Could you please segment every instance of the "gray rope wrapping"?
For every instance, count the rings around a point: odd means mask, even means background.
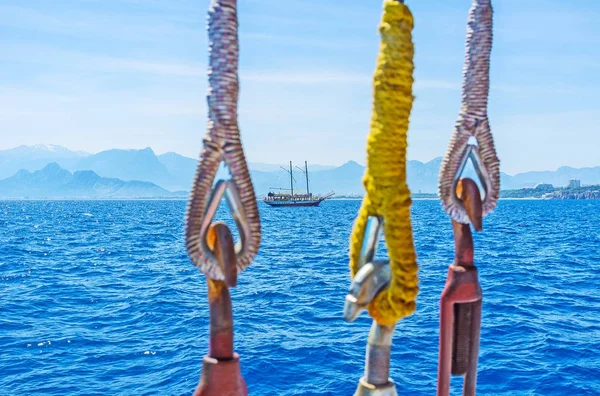
[[[477,141],[477,150],[481,159],[484,176],[489,179],[489,187],[483,202],[483,215],[490,213],[496,206],[499,195],[500,185],[500,179],[499,160],[497,156],[489,124],[487,109],[489,89],[489,77],[490,59],[492,44],[492,25],[493,13],[491,0],[473,0],[469,13],[467,29],[465,64],[463,70],[462,99],[462,105],[448,149],[442,163],[439,180],[439,194],[444,210],[455,220],[465,224],[469,222],[468,216],[465,210],[458,200],[454,191],[454,180],[460,166],[470,138],[475,137]]]
[[[237,259],[237,268],[239,273],[250,264],[258,250],[260,243],[260,221],[255,193],[249,173],[240,138],[237,119],[237,107],[239,86],[238,77],[238,67],[239,47],[238,42],[236,0],[213,0],[208,13],[209,65],[208,71],[209,87],[207,96],[208,108],[208,128],[188,204],[186,218],[186,248],[190,258],[206,276],[216,280],[224,280],[224,275],[217,262],[209,259],[202,252],[200,234],[200,226],[205,213],[207,203],[219,165],[223,160],[228,166],[233,183],[240,197],[242,208],[250,230],[250,237]]]

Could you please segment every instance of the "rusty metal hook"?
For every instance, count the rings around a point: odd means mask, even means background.
[[[248,396],[247,385],[241,375],[239,357],[233,350],[233,320],[231,299],[228,287],[235,287],[237,282],[236,253],[232,233],[224,222],[215,222],[209,228],[206,236],[207,244],[214,254],[225,277],[224,281],[206,278],[210,313],[210,331],[209,354],[204,357],[202,371],[199,383],[193,396]]]
[[[450,375],[464,375],[463,396],[475,395],[479,349],[482,302],[482,291],[479,283],[477,269],[474,265],[474,252],[472,235],[470,225],[457,222],[453,218],[452,222],[455,242],[455,257],[454,264],[450,265],[445,286],[440,299],[440,333],[437,396],[449,396],[450,380]],[[482,201],[478,186],[472,179],[464,178],[457,183],[456,194],[462,202],[471,223],[477,232],[482,229]]]

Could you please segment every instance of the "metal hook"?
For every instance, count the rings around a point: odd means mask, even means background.
[[[377,216],[368,218],[360,258],[361,267],[355,275],[345,300],[343,317],[346,322],[353,322],[375,297],[388,286],[391,279],[389,260],[374,260],[383,227],[383,217]],[[364,375],[359,381],[355,396],[393,396],[397,395],[395,384],[389,376],[392,339],[395,326],[382,326],[373,320],[367,343]]]
[[[207,203],[205,212],[201,223],[199,232],[200,238],[200,247],[205,258],[215,266],[221,270],[216,271],[220,275],[227,276],[218,260],[212,250],[209,246],[207,236],[213,219],[218,209],[220,203],[224,195],[225,195],[228,206],[239,231],[240,239],[234,248],[237,263],[241,257],[246,254],[247,248],[247,244],[250,238],[250,230],[246,216],[244,212],[240,197],[233,182],[229,180],[219,180],[213,189]],[[236,272],[243,270],[240,267]],[[232,267],[235,271],[236,266]]]
[[[382,290],[388,285],[391,277],[389,265],[389,261],[374,260],[383,229],[383,218],[380,216],[368,217],[359,260],[360,268],[354,277],[348,294],[345,299],[344,312],[344,321],[353,322],[375,297]]]
[[[463,156],[461,158],[460,164],[454,177],[452,186],[454,194],[453,199],[454,197],[455,202],[462,210],[467,210],[458,194],[458,183],[462,178],[462,174],[470,158],[483,189],[484,194],[483,201],[490,199],[489,192],[492,188],[491,184],[491,180],[482,162],[479,152],[479,147],[474,144],[469,144],[465,147]]]
[[[440,299],[440,333],[437,396],[445,396],[449,395],[450,381],[450,375],[464,375],[463,395],[468,396],[475,395],[481,321],[482,299],[482,292],[479,282],[477,269],[474,265],[474,252],[472,234],[469,225],[452,220],[455,242],[455,261],[449,268],[446,284]],[[461,179],[457,184],[456,194],[460,197],[471,222],[477,231],[482,230],[482,203],[478,187],[472,179]]]
[[[238,75],[239,44],[238,35],[237,0],[212,0],[208,12],[209,63],[208,68],[209,91],[207,95],[208,113],[207,133],[203,141],[203,146],[192,188],[187,210],[185,231],[187,252],[191,260],[207,277],[217,280],[224,280],[224,276],[215,257],[206,244],[206,233],[224,193],[238,228],[240,236],[240,243],[236,249],[236,266],[239,273],[248,266],[258,251],[260,243],[260,219],[254,190],[243,150],[237,118],[237,110],[239,86]],[[227,165],[232,177],[226,181],[219,181],[213,190],[214,180],[221,164]]]
[[[241,375],[239,355],[233,351],[233,321],[232,308],[229,287],[235,287],[237,281],[236,258],[232,233],[224,222],[216,222],[209,227],[207,234],[207,241],[225,275],[225,281],[215,280],[207,277],[207,286],[210,314],[210,331],[209,354],[204,357],[202,371],[199,383],[193,396],[248,396],[247,385]]]

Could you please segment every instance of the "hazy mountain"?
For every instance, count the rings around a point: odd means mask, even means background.
[[[89,153],[72,151],[62,146],[52,145],[41,144],[33,146],[20,146],[15,148],[4,150],[0,150],[0,179],[12,176],[18,171],[22,169],[30,171],[41,169],[50,163],[55,162],[67,169],[72,169],[77,163],[81,159],[89,155]]]
[[[316,193],[325,193],[330,191],[334,191],[338,194],[342,195],[349,194],[361,194],[365,191],[362,182],[365,171],[365,167],[354,161],[349,161],[339,167],[333,169],[314,172],[309,171],[310,181],[310,190]],[[442,158],[438,158],[426,163],[418,161],[408,161],[407,166],[407,170],[408,184],[413,192],[437,192],[437,179]],[[301,172],[297,170],[294,174],[295,184],[298,189],[305,190],[306,188],[305,175]],[[279,183],[281,187],[289,188],[289,175],[281,170],[281,172],[284,176]]]
[[[178,189],[184,189],[188,190],[191,188],[193,179],[197,168],[198,160],[196,159],[189,158],[173,152],[169,152],[158,156],[158,160],[165,166],[168,172],[173,177],[173,183],[178,186]]]
[[[172,190],[189,190],[191,189],[198,165],[198,159],[189,158],[173,152],[169,152],[158,156],[158,160],[165,166],[172,178],[170,185]],[[229,178],[229,173],[227,169],[224,165],[221,165],[218,170],[215,179],[224,178]]]
[[[101,177],[92,171],[79,171],[72,173],[62,168],[56,163],[50,163],[41,170],[30,172],[26,170],[20,170],[13,176],[0,181],[0,197],[5,198],[27,197],[34,198],[122,198],[180,197],[188,196],[185,192],[170,192],[150,182],[136,181],[125,181],[113,178],[107,178]]]
[[[252,170],[264,172],[277,172],[282,170],[281,168],[289,169],[289,163],[285,164],[278,164],[256,163],[250,162],[248,165],[249,169]],[[308,172],[315,172],[333,169],[337,167],[330,165],[308,164]],[[296,165],[304,170],[304,164],[293,164],[294,170]]]
[[[190,158],[171,152],[157,156],[151,148],[139,150],[127,150],[115,149],[93,154],[72,151],[64,147],[52,145],[37,145],[35,146],[21,146],[8,150],[0,151],[0,179],[13,175],[20,169],[35,171],[53,162],[70,171],[91,170],[101,177],[116,178],[125,181],[141,180],[153,183],[167,190],[190,190],[197,167],[197,158]],[[311,192],[324,193],[334,190],[337,194],[363,194],[362,178],[364,174],[364,167],[352,160],[340,166],[309,165]],[[600,167],[578,169],[567,167],[562,167],[555,171],[527,172],[514,175],[501,174],[501,189],[515,189],[534,186],[539,183],[548,183],[558,186],[566,186],[571,178],[579,179],[584,184],[600,184]],[[248,163],[255,190],[258,195],[266,194],[271,187],[280,188],[289,188],[289,174],[280,168],[288,169],[289,164]],[[442,157],[427,162],[407,161],[408,184],[413,192],[432,193],[437,191],[438,178]],[[295,187],[300,190],[306,190],[304,173],[294,167]],[[228,178],[227,169],[221,166],[215,178]],[[474,176],[473,171],[467,171],[465,175]],[[303,164],[293,164],[302,167]]]
[[[126,181],[138,180],[151,182],[160,186],[166,189],[180,189],[175,177],[170,173],[165,165],[160,161],[150,147],[140,150],[126,150],[116,149],[104,151],[84,158],[77,162],[75,170],[90,170],[95,172],[102,177],[117,178]]]
[[[533,187],[538,184],[543,183],[549,183],[556,187],[562,187],[567,186],[570,179],[579,179],[583,185],[596,185],[600,184],[600,166],[583,168],[575,168],[564,166],[554,171],[533,171],[506,177],[502,180],[502,189],[518,189],[526,187]]]
[[[366,168],[354,161],[349,161],[339,167],[331,169],[314,172],[309,171],[309,187],[312,192],[323,194],[333,190],[337,195],[360,194],[364,192],[362,181]],[[408,161],[407,167],[408,181],[410,187],[413,192],[437,192],[437,180],[441,158],[425,163],[414,161]],[[270,187],[290,188],[290,175],[281,169],[278,173],[268,172],[257,177],[256,172],[251,172],[257,195],[265,195]],[[306,191],[306,181],[304,173],[296,169],[293,173],[295,189]]]
[[[342,194],[359,193],[363,191],[362,180],[364,173],[365,167],[354,161],[349,161],[339,167],[333,169],[309,173],[310,178],[309,185],[312,191],[321,194],[333,191],[338,194]],[[300,174],[296,178],[301,189],[305,190],[305,178],[304,174]]]

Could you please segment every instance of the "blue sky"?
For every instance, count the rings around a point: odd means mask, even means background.
[[[158,153],[173,151],[197,158],[206,126],[207,0],[0,0],[0,150],[24,144],[50,143],[91,152],[112,148],[152,148]],[[239,0],[238,11],[240,26],[240,127],[247,157],[252,162],[284,163],[288,160],[337,165],[350,160],[365,163],[365,145],[371,110],[371,84],[379,38],[376,28],[381,16],[381,1],[349,0]],[[490,119],[503,171],[513,174],[519,171],[553,169],[564,164],[577,167],[600,165],[600,105],[600,3],[596,0],[495,0],[494,47],[492,53]],[[466,19],[470,0],[406,0],[415,17],[415,99],[409,134],[409,158],[425,161],[444,155],[459,108]]]

